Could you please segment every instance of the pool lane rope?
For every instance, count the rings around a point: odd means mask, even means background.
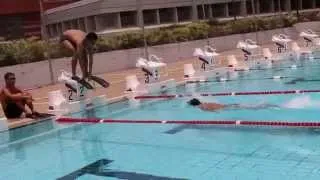
[[[187,84],[198,83],[206,83],[221,82],[225,82],[242,81],[259,80],[273,80],[286,79],[293,78],[291,79],[298,78],[300,77],[294,77],[278,76],[272,76],[274,77],[262,78],[258,78],[254,79],[256,78],[248,79],[232,79],[220,78],[217,80],[197,80],[185,79],[185,80]]]
[[[106,123],[113,124],[111,123],[128,124],[173,124],[206,125],[225,125],[246,126],[268,126],[277,127],[275,126],[282,127],[303,127],[320,128],[320,122],[295,122],[273,121],[247,121],[237,120],[223,121],[215,120],[217,121],[207,120],[209,121],[203,120],[193,120],[189,121],[183,120],[132,120],[114,120],[110,119],[88,118],[78,118],[66,117],[62,117],[55,120],[59,123],[91,123],[95,124],[102,123]]]
[[[242,92],[230,92],[214,93],[210,93],[190,94],[183,94],[169,95],[171,94],[165,95],[167,94],[161,95],[147,95],[135,96],[134,99],[168,99],[175,98],[192,97],[196,95],[199,96],[235,96],[254,95],[275,95],[294,94],[313,93],[319,93],[320,91],[320,90],[286,90],[284,91],[262,91]]]

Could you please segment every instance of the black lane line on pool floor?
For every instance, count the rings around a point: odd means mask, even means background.
[[[242,78],[231,80],[227,80],[223,81],[219,80],[213,80],[197,81],[187,81],[187,84],[208,83],[223,82],[232,82],[243,81],[258,80],[271,80],[286,79],[294,78],[298,79],[300,77],[291,77],[281,76],[278,78],[269,77],[267,78],[256,78],[248,79],[250,78],[246,79],[247,78],[242,79]]]
[[[212,132],[223,131],[237,132],[254,133],[260,133],[272,135],[282,135],[286,136],[299,135],[311,135],[320,136],[320,130],[319,130],[315,128],[297,128],[291,127],[293,128],[281,127],[277,128],[271,127],[234,127],[220,126],[220,127],[212,125],[178,125],[176,126],[171,129],[164,132],[166,134],[174,135],[180,133],[185,130],[191,130],[208,131]]]
[[[290,81],[285,83],[286,84],[296,84],[298,82],[319,82],[320,80],[320,79],[308,79],[310,80],[303,78],[297,78],[295,79],[294,79]]]
[[[114,170],[106,168],[109,164],[111,164],[114,160],[105,159],[101,159],[97,161],[87,165],[86,166],[67,175],[57,179],[58,180],[74,180],[84,175],[89,174],[94,176],[105,177],[111,177],[119,179],[138,180],[151,180],[149,179],[156,180],[188,180],[185,178],[178,178],[164,177],[147,174],[142,173],[130,172],[122,171],[118,170]]]

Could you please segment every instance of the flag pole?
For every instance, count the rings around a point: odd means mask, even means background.
[[[44,15],[44,4],[43,0],[39,0],[40,12],[41,28],[41,39],[44,39],[44,41],[47,45],[49,44],[47,32],[46,27],[46,23]],[[54,84],[54,77],[53,72],[52,61],[50,57],[50,53],[46,51],[50,49],[46,49],[45,53],[44,51],[44,56],[47,60],[48,58],[49,68],[51,84]]]

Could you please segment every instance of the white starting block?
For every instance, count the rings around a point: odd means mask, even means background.
[[[174,79],[170,79],[162,81],[159,81],[151,83],[141,83],[138,79],[136,75],[130,75],[126,77],[126,88],[125,93],[127,98],[130,99],[138,95],[141,95],[151,93],[160,93],[165,91],[169,89],[172,89],[176,87],[176,82]]]
[[[319,44],[317,43],[319,39],[319,35],[315,33],[315,32],[310,29],[306,29],[308,30],[303,31],[300,33],[300,37],[301,37],[305,40],[306,44],[306,47],[310,46],[309,45],[313,46]]]
[[[155,55],[150,55],[148,60],[144,58],[141,58],[141,57],[137,60],[136,67],[141,68],[144,73],[145,77],[145,83],[149,83],[156,82],[160,79],[160,69],[167,66],[168,65],[160,60],[163,60]]]
[[[213,68],[216,63],[218,63],[215,61],[217,61],[216,57],[220,55],[220,54],[216,52],[216,49],[212,48],[213,47],[207,45],[207,46],[204,47],[204,50],[203,50],[200,48],[196,48],[194,52],[193,51],[193,56],[198,57],[198,59],[202,62],[201,69],[203,69],[205,72],[207,69],[206,65],[210,66],[209,67],[209,69]]]
[[[101,96],[95,97],[92,96],[93,92],[84,87],[85,86],[76,81],[71,78],[72,77],[70,73],[64,71],[63,70],[61,74],[58,78],[58,81],[64,83],[66,88],[63,90],[58,90],[49,92],[48,95],[49,112],[54,114],[57,115],[62,115],[64,114],[76,112],[93,107],[102,105],[106,104],[107,100],[105,95]]]
[[[300,37],[301,37],[305,40],[306,44],[306,47],[310,47],[311,52],[312,50],[312,55],[314,59],[319,59],[320,57],[320,36],[316,33],[311,30],[312,29],[308,29],[300,33]]]
[[[150,55],[148,60],[143,58],[139,58],[137,61],[136,66],[137,67],[141,68],[144,73],[145,77],[145,79],[143,83],[140,82],[136,75],[130,75],[126,77],[126,86],[125,93],[128,98],[131,98],[137,95],[142,94],[161,92],[165,91],[169,89],[177,87],[176,86],[176,80],[172,79],[161,81],[160,74],[160,69],[163,68],[167,68],[167,64],[162,62],[160,58],[155,55]]]
[[[229,79],[234,70],[232,67],[218,67],[218,65],[217,58],[220,54],[216,52],[216,49],[215,49],[210,46],[205,46],[203,51],[201,48],[195,48],[194,53],[193,51],[193,56],[197,57],[202,63],[199,70],[195,70],[192,64],[185,64],[184,67],[184,75],[185,81],[202,81],[206,80],[210,78],[225,79]]]
[[[207,70],[205,71],[201,70],[197,71],[195,70],[192,64],[184,64],[184,77],[186,82],[191,81],[205,81],[211,78],[214,78],[219,80],[220,81],[231,79],[233,78],[235,73],[234,68],[230,67],[218,67],[211,70]]]
[[[237,44],[237,48],[242,50],[244,53],[244,60],[246,61],[250,60],[254,60],[254,59],[256,55],[260,55],[261,54],[257,51],[260,49],[260,46],[254,41],[250,39],[246,39],[245,41],[239,41]]]
[[[263,57],[263,53],[261,53],[261,47],[254,41],[250,39],[246,39],[245,41],[239,41],[237,45],[237,48],[242,50],[244,53],[244,62],[249,68],[250,69],[265,69],[270,68],[272,67],[272,63],[270,60],[266,59]]]
[[[300,58],[302,53],[301,48],[286,35],[282,34],[277,34],[279,35],[275,35],[272,37],[272,41],[276,44],[278,52],[276,56],[277,56],[277,59],[284,60],[296,61],[300,60]],[[289,50],[289,43],[292,42],[291,48]],[[306,53],[307,52],[303,52],[303,55],[305,55]],[[312,54],[308,52],[307,55],[308,54]]]
[[[48,93],[48,97],[49,103],[48,101],[49,108],[49,112],[57,116],[65,115],[66,114],[78,112],[87,109],[93,108],[98,106],[102,106],[107,104],[107,100],[105,95],[93,97],[92,98],[84,99],[76,101],[68,101],[61,90],[55,90],[57,91],[52,91]]]
[[[289,46],[288,43],[292,41],[289,37],[290,36],[288,36],[284,34],[277,34],[272,36],[272,40],[275,44],[277,47],[278,53],[282,53],[287,51]]]
[[[61,74],[58,78],[58,81],[64,83],[66,88],[66,89],[63,93],[66,99],[71,102],[74,101],[84,100],[88,91],[86,87],[75,80],[72,79],[72,74],[65,71],[63,71],[62,69]]]

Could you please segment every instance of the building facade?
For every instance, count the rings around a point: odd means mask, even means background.
[[[14,39],[31,36],[41,36],[40,11],[40,0],[0,0],[0,37],[7,39]],[[57,7],[68,3],[75,2],[75,0],[43,0],[43,9],[45,10]]]
[[[217,18],[226,18],[236,16],[245,16],[253,14],[257,14],[283,12],[290,12],[298,7],[300,10],[320,8],[320,0],[83,0],[78,2],[52,9],[45,12],[45,18],[48,34],[52,37],[58,36],[64,31],[68,29],[75,28],[83,30],[87,32],[92,31],[103,33],[123,28],[138,27],[143,25],[147,26],[177,23],[202,19]],[[252,2],[255,3],[253,8]]]

